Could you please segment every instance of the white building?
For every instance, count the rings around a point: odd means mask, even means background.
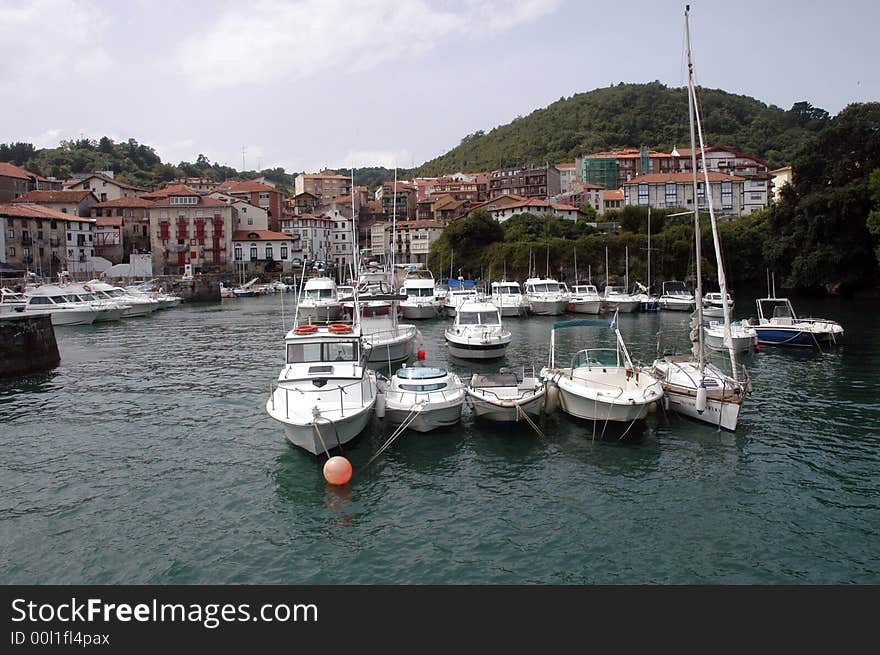
[[[787,184],[794,184],[792,166],[786,166],[769,172],[772,177],[773,195],[774,202],[778,202],[780,199],[782,188]]]
[[[240,230],[233,233],[233,259],[235,271],[248,275],[254,275],[266,272],[286,272],[291,270],[293,260],[299,258],[299,240],[290,234],[273,232],[266,230]]]
[[[92,191],[100,202],[105,202],[118,199],[124,197],[140,197],[149,192],[145,189],[140,188],[109,177],[103,174],[92,174],[82,179],[69,183],[65,186],[65,190],[88,190]]]
[[[332,260],[332,237],[333,227],[331,218],[323,215],[305,214],[286,216],[281,220],[282,232],[286,233],[299,238],[300,249],[304,260],[313,261],[317,260],[321,261]]]
[[[694,209],[693,189],[693,178],[691,173],[659,173],[638,176],[623,184],[624,205],[630,205],[659,208],[673,208]],[[720,216],[736,217],[744,215],[744,178],[710,171],[709,178],[714,211]],[[698,202],[701,209],[708,207],[703,183],[701,179],[698,183]]]
[[[238,213],[233,226],[233,230],[268,230],[269,214],[268,208],[264,207],[259,207],[241,198],[219,191],[213,191],[208,194],[208,196],[221,201],[235,208]]]
[[[517,214],[528,213],[540,216],[553,216],[574,221],[581,215],[579,208],[571,205],[532,198],[503,206],[497,207],[490,202],[484,208],[499,222],[503,222]]]

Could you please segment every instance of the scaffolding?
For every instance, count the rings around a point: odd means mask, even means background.
[[[619,188],[618,173],[618,162],[616,158],[610,157],[584,157],[583,164],[582,180],[586,183],[599,185],[607,189],[615,189]]]

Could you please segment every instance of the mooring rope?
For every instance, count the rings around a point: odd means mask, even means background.
[[[358,469],[357,474],[361,473],[385,451],[406,429],[415,419],[421,410],[425,401],[419,401],[405,418],[394,432],[369,460],[363,466]]]

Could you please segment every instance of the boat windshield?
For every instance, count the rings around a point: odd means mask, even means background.
[[[419,367],[412,367],[402,368],[395,374],[400,378],[412,380],[422,380],[447,376],[447,373],[444,369],[436,367]]]
[[[508,295],[519,295],[520,291],[518,287],[511,285],[497,285],[494,289],[495,294]]]
[[[500,324],[500,320],[498,319],[497,312],[487,311],[482,312],[464,312],[459,314],[459,319],[458,323],[461,325],[496,325]]]
[[[349,362],[358,361],[358,346],[355,340],[302,343],[292,343],[287,345],[287,364],[313,362],[335,362],[344,361]]]
[[[597,294],[596,286],[591,285],[578,285],[574,287],[574,293],[588,295]]]
[[[624,287],[607,286],[605,290],[606,295],[625,295],[625,291]]]
[[[67,299],[65,296],[52,296],[51,299],[55,304],[63,304],[69,301]]]
[[[333,296],[333,289],[312,289],[306,291],[306,297],[312,299],[331,299]]]
[[[399,388],[404,391],[419,392],[427,392],[440,390],[445,388],[448,386],[446,382],[437,382],[439,383],[421,384],[400,384]]]
[[[537,293],[551,293],[559,291],[559,285],[556,283],[548,283],[544,284],[538,284],[532,285],[532,292]]]
[[[670,282],[663,282],[663,289],[665,295],[685,295],[689,296],[690,294],[683,282],[677,281]]]
[[[410,297],[433,297],[434,293],[434,288],[407,288],[407,295]]]
[[[611,349],[585,349],[576,353],[572,361],[571,369],[583,367],[616,367],[620,365],[619,355],[617,350]]]

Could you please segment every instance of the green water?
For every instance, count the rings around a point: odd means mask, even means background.
[[[286,444],[281,428],[265,414],[264,403],[282,360],[282,298],[277,296],[177,308],[115,324],[56,329],[63,362],[53,373],[0,384],[0,577],[6,583],[549,584],[643,583],[802,584],[880,583],[880,337],[875,326],[878,304],[853,301],[796,301],[797,312],[839,319],[846,329],[843,344],[828,353],[772,349],[744,358],[755,386],[734,435],[672,415],[654,414],[620,441],[612,429],[600,439],[591,426],[558,414],[541,420],[546,441],[524,426],[507,429],[478,424],[466,409],[460,427],[428,434],[406,433],[346,488],[328,487],[321,476],[322,460]],[[621,329],[635,359],[652,360],[659,330],[665,343],[686,346],[686,314],[622,315]],[[462,373],[547,361],[550,318],[509,319],[514,339],[505,361],[492,364],[450,363]],[[366,433],[345,452],[357,470],[392,432],[376,418]],[[419,323],[429,360],[447,362],[441,334],[449,319]],[[606,339],[605,331],[588,328],[560,340],[562,349]],[[736,315],[754,315],[753,303],[739,300]]]

